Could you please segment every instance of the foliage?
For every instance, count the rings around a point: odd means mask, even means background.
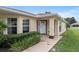
[[[35,35],[34,37],[34,35],[28,38],[25,38],[21,41],[19,41],[11,45],[11,49],[9,50],[16,51],[21,51],[25,49],[34,45],[40,41],[40,40],[39,36]]]
[[[2,41],[3,43],[4,39],[3,30],[8,27],[6,26],[8,25],[4,24],[1,20],[0,23],[0,45]]]
[[[4,24],[1,20],[0,22],[0,32],[1,32],[6,28],[7,28],[6,24]]]
[[[19,34],[9,35],[4,35],[4,38],[3,39],[0,43],[0,47],[5,48],[7,47],[11,49],[9,50],[16,51],[21,51],[39,42],[40,40],[40,34],[37,32],[30,32],[26,33]]]
[[[69,18],[71,17],[69,17],[64,19],[68,22],[67,27],[71,27],[69,26],[73,23],[76,23],[77,22],[75,18],[73,17]]]

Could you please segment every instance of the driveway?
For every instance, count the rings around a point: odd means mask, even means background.
[[[41,41],[35,45],[23,51],[24,52],[47,52],[60,40],[61,36],[57,37],[56,37],[53,39],[48,38],[48,36],[47,35],[43,35],[41,38]]]

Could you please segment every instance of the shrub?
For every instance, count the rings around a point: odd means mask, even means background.
[[[31,34],[27,36],[29,37],[24,37],[23,39],[18,41],[18,42],[13,43],[15,44],[11,44],[11,46],[10,50],[15,51],[21,51],[27,48],[32,46],[40,41],[40,35],[36,33],[29,33]]]
[[[5,24],[4,23],[3,21],[0,21],[0,46],[1,44],[4,40],[4,37],[3,32],[5,29],[5,28],[9,27]]]
[[[4,38],[5,40],[4,35],[0,34],[0,44],[1,46],[3,41],[4,43]]]
[[[39,42],[40,40],[40,34],[37,32],[27,32],[29,33],[25,33],[13,35],[4,35],[4,38],[0,45],[0,47],[9,47],[11,49],[9,50],[16,51],[21,51],[25,49],[26,48],[30,47],[35,44]]]

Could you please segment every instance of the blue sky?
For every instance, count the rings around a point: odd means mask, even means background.
[[[79,22],[79,6],[6,6],[8,7],[17,9],[29,12],[34,13],[40,13],[48,11],[49,12],[55,12],[59,14],[63,17],[65,18],[68,17],[75,17],[78,22]]]

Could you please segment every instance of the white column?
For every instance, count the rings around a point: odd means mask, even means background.
[[[57,20],[57,36],[60,34],[59,29],[59,25],[60,21]]]
[[[23,18],[21,16],[17,18],[17,34],[22,33],[23,33],[23,25],[22,21],[23,23]]]
[[[49,36],[52,37],[54,36],[54,18],[50,18],[49,21]]]
[[[3,33],[4,34],[8,34],[8,31],[6,27]],[[7,22],[7,18],[5,18],[3,19],[5,24],[8,26]]]

